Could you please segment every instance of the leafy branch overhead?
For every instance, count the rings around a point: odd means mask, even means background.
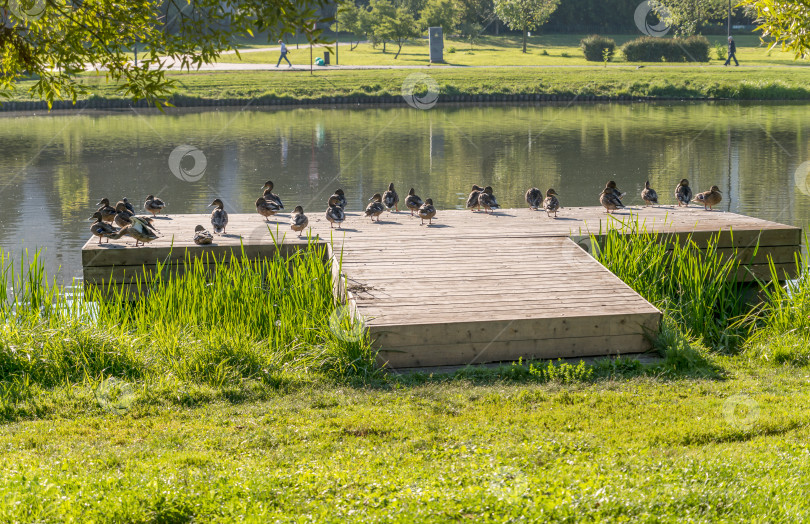
[[[0,96],[9,98],[20,80],[34,78],[32,94],[51,103],[60,99],[75,99],[89,91],[78,74],[89,69],[98,71],[117,84],[119,93],[134,100],[147,99],[158,104],[170,94],[174,81],[166,76],[167,67],[174,66],[190,71],[214,62],[222,52],[236,49],[238,38],[254,36],[254,32],[266,32],[270,41],[282,34],[301,32],[313,42],[320,42],[321,31],[315,24],[331,21],[321,13],[331,4],[328,0],[274,0],[267,2],[256,0],[137,0],[122,2],[107,0],[0,0]],[[140,51],[136,65],[133,54],[136,44]]]

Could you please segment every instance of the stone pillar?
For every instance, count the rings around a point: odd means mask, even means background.
[[[430,60],[431,63],[443,63],[443,31],[441,27],[429,27],[429,38]]]

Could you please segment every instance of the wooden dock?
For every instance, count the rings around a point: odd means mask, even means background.
[[[432,226],[420,226],[420,220],[406,212],[383,214],[381,223],[372,223],[360,213],[349,213],[342,230],[331,230],[322,210],[308,213],[313,234],[329,245],[334,258],[342,260],[342,287],[347,302],[364,320],[379,351],[381,362],[391,367],[454,365],[536,358],[573,357],[642,352],[650,348],[646,334],[657,332],[661,313],[593,259],[579,244],[587,248],[587,237],[637,218],[647,230],[672,234],[684,240],[688,234],[699,244],[719,232],[721,251],[738,254],[746,265],[737,277],[744,281],[768,277],[767,255],[771,256],[785,279],[795,276],[794,255],[800,250],[801,229],[731,213],[662,206],[653,208],[637,208],[608,217],[602,208],[564,208],[556,219],[528,209],[509,209],[490,215],[462,210],[440,211]],[[156,220],[163,236],[145,247],[134,248],[134,241],[124,239],[99,246],[93,238],[83,247],[84,280],[90,285],[111,282],[123,286],[161,260],[181,265],[187,254],[240,252],[243,248],[248,256],[267,256],[277,247],[294,251],[307,243],[289,229],[287,214],[268,224],[257,214],[231,214],[227,236],[217,237],[213,246],[199,247],[191,241],[195,224],[209,225],[208,215],[174,215]]]

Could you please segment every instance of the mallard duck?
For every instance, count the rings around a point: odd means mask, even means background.
[[[152,195],[148,195],[144,204],[144,209],[149,212],[154,216],[164,208],[167,204],[160,199],[155,197]]]
[[[691,188],[689,186],[689,181],[684,178],[679,183],[676,187],[675,192],[675,197],[679,207],[684,206],[688,207],[693,195]]]
[[[397,192],[395,191],[393,182],[388,185],[388,190],[383,193],[382,198],[382,202],[389,212],[393,207],[397,213],[398,211],[398,206],[399,198]]]
[[[552,187],[546,193],[546,197],[543,202],[543,207],[547,212],[548,217],[553,211],[555,219],[560,206],[559,201],[557,197],[558,196],[556,192]]]
[[[645,187],[641,193],[641,197],[647,206],[655,204],[658,204],[658,196],[656,191],[650,187],[649,181],[645,181]]]
[[[466,208],[473,210],[474,207],[480,210],[479,197],[480,193],[485,189],[475,184],[474,184],[466,202]]]
[[[263,197],[269,201],[273,201],[277,204],[279,209],[284,209],[284,207],[280,197],[272,192],[274,186],[273,182],[268,180],[262,188],[263,192]]]
[[[326,210],[326,218],[330,223],[330,227],[334,227],[334,224],[338,224],[338,229],[340,229],[340,225],[345,219],[345,213],[342,207],[339,206],[337,197],[333,195],[329,200],[328,205],[329,206]]]
[[[704,210],[712,210],[713,206],[718,205],[722,200],[722,195],[717,185],[713,185],[709,191],[704,192],[697,194],[693,200],[695,202],[704,204]]]
[[[533,187],[526,191],[525,197],[526,201],[530,208],[530,209],[535,210],[539,209],[543,201],[543,197],[542,192],[537,188]]]
[[[411,216],[413,216],[415,211],[418,211],[419,207],[424,203],[420,197],[415,194],[414,188],[411,188],[408,193],[408,195],[405,200],[405,204],[407,208],[411,211]]]
[[[257,199],[255,204],[257,212],[262,216],[265,217],[266,221],[269,221],[269,217],[274,215],[281,210],[280,209],[276,201],[267,199],[263,197]]]
[[[377,217],[377,221],[379,222],[379,217],[385,209],[383,202],[383,197],[377,192],[371,199],[365,210],[365,214],[367,217],[371,217],[372,222],[374,221],[374,217]]]
[[[210,245],[213,241],[213,235],[209,232],[201,225],[197,225],[195,228],[195,231],[193,239],[196,245]]]
[[[99,238],[99,245],[101,242],[102,238],[106,238],[108,243],[110,238],[116,239],[121,237],[116,235],[118,229],[107,223],[103,219],[103,214],[97,210],[89,220],[93,220],[94,222],[90,227],[91,233]]]
[[[490,186],[486,186],[480,193],[478,197],[479,205],[484,208],[485,212],[492,211],[501,208],[497,201]]]
[[[129,236],[135,239],[136,241],[135,247],[138,247],[139,243],[144,244],[152,241],[158,238],[157,232],[143,219],[139,217],[133,216],[129,218],[133,221],[131,224],[122,228],[117,234],[118,238],[125,235]]]
[[[296,206],[290,218],[291,230],[298,232],[298,237],[302,236],[300,232],[304,230],[308,225],[308,217],[304,213],[303,207],[299,205],[300,206]]]
[[[433,204],[432,199],[428,198],[420,207],[417,212],[417,213],[421,220],[420,225],[423,225],[425,219],[429,220],[429,225],[433,224],[432,223],[432,218],[434,218],[436,214],[436,210]]]
[[[100,206],[97,210],[97,212],[101,213],[102,219],[105,222],[112,223],[116,214],[116,210],[111,206],[108,198],[104,198],[96,205]]]
[[[121,201],[124,203],[128,212],[133,215],[135,214],[134,206],[129,202],[127,197],[123,197]]]
[[[338,188],[332,196],[336,197],[337,199],[337,204],[340,208],[345,210],[346,204],[347,206],[347,201],[344,192],[341,188]]]
[[[228,223],[228,214],[224,208],[224,204],[218,197],[207,207],[216,207],[211,214],[211,222],[215,234],[225,234],[225,229]]]
[[[607,186],[600,195],[600,202],[606,209],[607,213],[625,207],[612,189]]]
[[[621,191],[617,189],[617,185],[616,182],[611,180],[606,184],[606,188],[607,188],[611,189],[614,195],[619,199],[623,198],[625,197],[627,193],[625,192],[621,192]]]
[[[116,204],[115,209],[116,213],[114,217],[114,222],[117,226],[121,227],[125,227],[132,224],[131,216],[132,218],[133,214],[128,211],[126,204],[122,201],[120,201]]]

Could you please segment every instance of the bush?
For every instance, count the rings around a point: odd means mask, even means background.
[[[628,62],[706,62],[710,60],[710,46],[708,40],[702,36],[693,36],[686,38],[660,38],[645,36],[628,42],[622,46],[622,52]]]
[[[725,61],[727,58],[727,49],[725,45],[721,43],[715,44],[714,49],[717,60]]]
[[[583,50],[586,60],[600,62],[604,61],[604,53],[606,49],[609,56],[608,60],[612,60],[615,52],[616,43],[613,39],[597,35],[590,35],[581,40],[580,45]]]

